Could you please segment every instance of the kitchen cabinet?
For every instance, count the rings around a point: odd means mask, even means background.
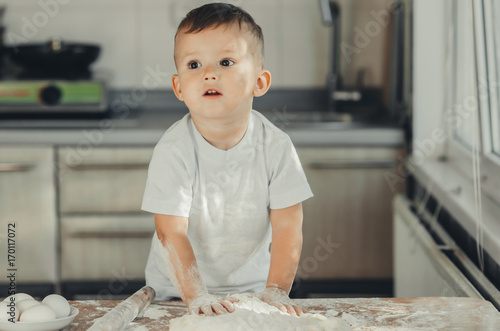
[[[395,296],[400,297],[414,297],[418,296],[435,297],[467,297],[484,299],[466,275],[472,278],[481,273],[478,269],[472,270],[468,268],[472,263],[463,264],[460,269],[454,264],[452,260],[464,261],[468,260],[455,243],[451,242],[447,237],[442,235],[446,233],[436,222],[429,223],[428,214],[424,213],[418,217],[410,207],[410,201],[401,195],[394,200],[394,236],[393,240],[395,249],[394,256]],[[493,285],[481,276],[482,282],[475,281],[483,290],[494,289]],[[452,259],[453,254],[459,258]],[[435,232],[433,237],[430,231]]]
[[[73,287],[69,290],[66,284],[100,284],[97,289],[102,288],[102,284],[115,280],[120,281],[107,287],[113,289],[124,283],[144,281],[144,271],[154,229],[153,215],[141,211],[140,206],[147,176],[147,169],[153,150],[153,145],[128,147],[121,145],[92,147],[90,151],[79,150],[77,145],[61,145],[41,146],[36,147],[14,146],[0,146],[0,250],[0,266],[7,265],[7,223],[16,223],[16,230],[18,283],[51,284],[54,292],[58,284],[62,285],[62,293],[80,293]],[[405,151],[399,148],[369,147],[298,147],[297,150],[315,197],[304,202],[304,244],[297,277],[303,280],[392,279],[392,249],[391,202],[394,195],[404,189],[402,184],[392,192],[383,175],[394,170]],[[0,282],[2,287],[7,284],[4,277]]]
[[[61,281],[104,281],[120,277],[128,279],[143,280],[145,267],[154,230],[154,223],[152,215],[141,211],[140,207],[146,181],[148,165],[152,155],[153,147],[97,147],[85,155],[76,153],[76,149],[71,146],[58,147],[57,158],[59,169],[58,179],[61,232]]]
[[[62,252],[61,258],[62,272],[61,276],[63,281],[71,280],[100,281],[113,279],[118,276],[138,280],[144,279],[144,271],[154,229],[154,222],[150,215],[131,214],[115,215],[67,215],[63,216],[61,224]]]
[[[392,279],[392,200],[394,195],[405,188],[402,182],[391,191],[391,187],[386,181],[387,171],[397,171],[399,156],[404,154],[404,150],[399,148],[374,147],[370,148],[356,147],[345,148],[339,147],[298,147],[297,151],[309,182],[315,196],[303,203],[304,218],[303,227],[303,247],[297,277],[301,280],[357,280]]]
[[[6,275],[15,274],[13,278],[19,292],[26,285],[38,285],[46,288],[51,293],[58,279],[57,272],[57,232],[56,193],[54,183],[54,155],[52,146],[35,147],[15,146],[0,146],[0,263],[1,269],[0,287],[8,286],[10,282]]]

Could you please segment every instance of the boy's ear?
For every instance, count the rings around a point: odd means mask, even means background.
[[[173,90],[176,96],[180,101],[184,101],[182,95],[181,91],[180,82],[178,74],[174,74],[172,77],[172,84]]]
[[[261,70],[259,75],[257,79],[256,87],[255,87],[253,92],[253,96],[258,97],[262,96],[263,95],[267,92],[270,87],[271,83],[271,75],[269,71],[267,70]]]

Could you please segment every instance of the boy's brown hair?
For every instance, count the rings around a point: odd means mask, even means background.
[[[179,31],[184,30],[183,33],[197,33],[209,28],[216,28],[221,25],[230,25],[236,23],[238,23],[240,30],[243,24],[245,24],[260,46],[260,54],[255,55],[260,57],[260,62],[263,63],[264,53],[264,40],[261,27],[257,25],[251,15],[242,9],[233,5],[225,3],[209,3],[190,11],[178,26],[175,38],[176,40]]]

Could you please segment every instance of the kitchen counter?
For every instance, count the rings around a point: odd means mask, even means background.
[[[114,145],[155,145],[166,130],[170,126],[185,115],[186,111],[133,111],[121,113],[115,113],[112,119],[98,118],[58,119],[14,119],[4,118],[0,119],[0,144],[55,145],[85,145],[89,146]],[[400,147],[404,145],[404,131],[398,126],[385,124],[352,122],[345,118],[331,118],[320,112],[291,112],[274,110],[263,113],[266,117],[289,135],[296,146],[365,146]]]
[[[487,301],[479,299],[465,298],[451,298],[424,297],[420,298],[354,298],[332,299],[294,299],[294,301],[306,308],[312,313],[318,313],[330,317],[340,317],[349,323],[354,330],[500,330],[500,313]],[[161,301],[152,303],[143,313],[143,317],[135,319],[126,329],[130,331],[163,330],[167,330],[171,319],[182,316],[187,312],[185,305],[180,301]],[[90,327],[96,319],[100,317],[117,305],[121,301],[101,301],[89,300],[87,301],[71,301],[71,305],[78,308],[80,312],[72,324],[63,330],[67,331],[83,331]]]

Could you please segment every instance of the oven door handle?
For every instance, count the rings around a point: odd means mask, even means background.
[[[14,163],[0,163],[0,173],[7,172],[25,172],[29,171],[35,167],[36,166],[32,164]]]
[[[146,238],[150,239],[155,231],[114,231],[106,230],[104,231],[80,231],[72,233],[70,236],[72,238],[85,239],[83,238],[104,239],[113,239],[134,238],[140,239],[142,238]]]
[[[384,169],[393,168],[397,166],[397,161],[392,159],[386,159],[384,160],[328,160],[314,161],[309,163],[308,167],[312,169]]]
[[[68,170],[77,171],[97,171],[120,170],[147,170],[149,166],[149,163],[131,163],[129,164],[86,164],[71,166],[66,166]]]

